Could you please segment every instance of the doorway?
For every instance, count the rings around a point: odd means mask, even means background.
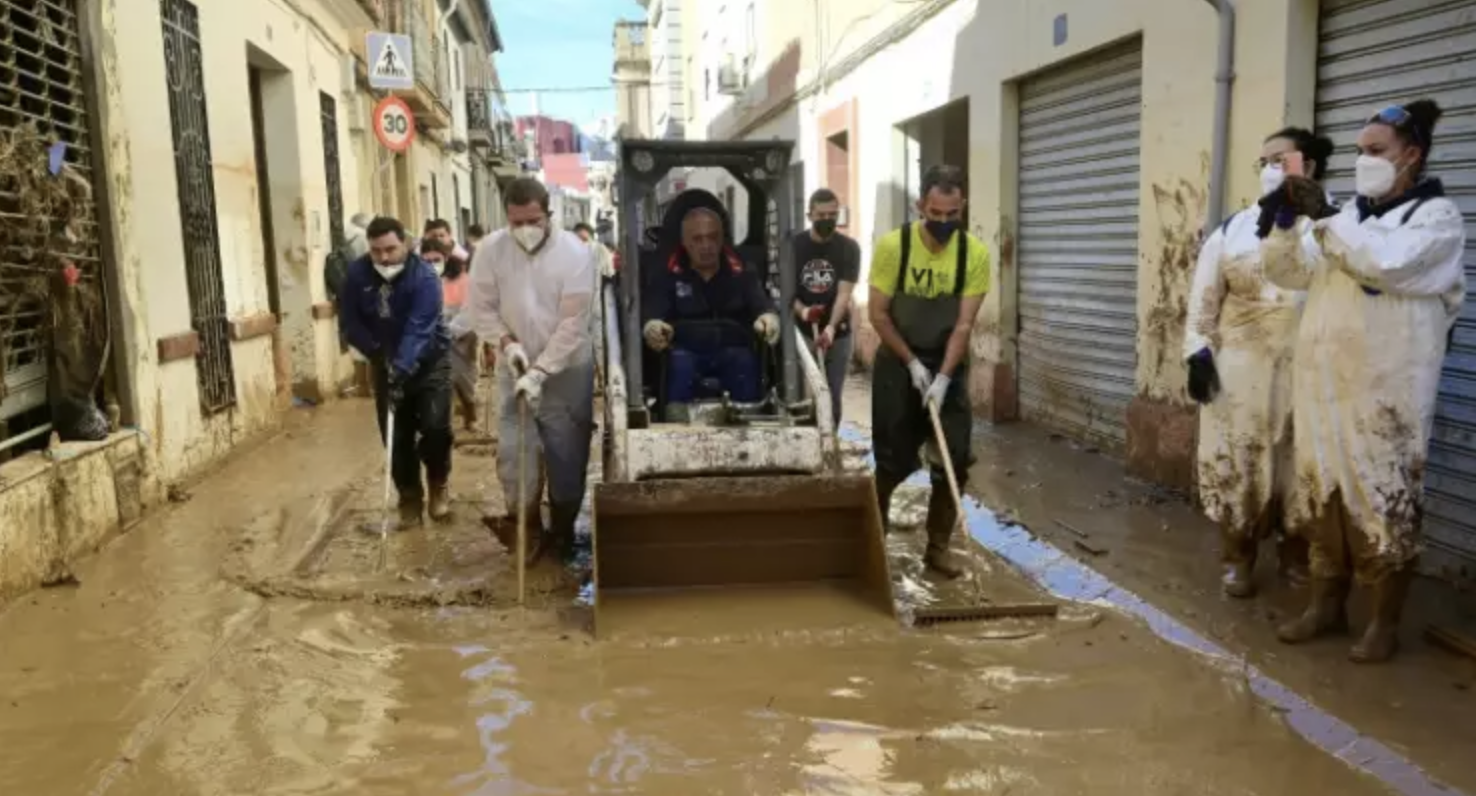
[[[937,165],[950,165],[958,167],[971,177],[969,169],[969,107],[967,97],[939,107],[902,123],[899,127],[903,135],[903,178],[904,200],[895,226],[917,220],[919,216],[916,205],[920,195],[919,188],[923,174],[930,168]],[[963,215],[964,228],[968,228],[968,208],[965,204]]]

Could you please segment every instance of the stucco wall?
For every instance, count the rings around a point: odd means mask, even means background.
[[[237,402],[233,408],[209,416],[201,411],[193,357],[161,363],[159,340],[191,331],[159,3],[144,0],[94,4],[93,24],[101,58],[100,121],[105,139],[110,216],[122,296],[122,339],[134,392],[128,414],[146,435],[150,466],[166,481],[176,480],[212,462],[242,440],[275,426],[292,386],[331,395],[342,372],[332,317],[315,317],[313,306],[327,301],[320,268],[329,243],[319,92],[341,97],[341,55],[350,32],[322,24],[329,16],[312,1],[303,6],[319,23],[300,20],[287,7],[265,2],[200,3],[200,28],[224,293],[229,318],[242,324],[243,338],[231,343]],[[273,164],[273,228],[284,314],[280,338],[293,363],[283,375],[272,334],[261,334],[261,319],[269,309],[248,82],[248,50],[254,60],[285,79],[273,110],[293,122],[286,135],[269,137],[268,162]],[[339,123],[339,147],[345,197],[358,194],[357,168],[346,123]]]
[[[970,231],[992,245],[995,289],[985,302],[975,331],[971,390],[976,407],[987,417],[1010,420],[1015,414],[1016,285],[1013,250],[1017,174],[1015,86],[1025,77],[1101,47],[1139,35],[1143,41],[1142,158],[1139,204],[1138,352],[1137,399],[1129,413],[1129,456],[1144,473],[1169,482],[1187,479],[1196,416],[1183,391],[1185,372],[1178,356],[1190,273],[1207,210],[1218,22],[1214,8],[1201,0],[957,0],[898,40],[879,42],[875,38],[917,6],[889,9],[850,6],[817,33],[812,18],[783,4],[765,3],[765,55],[799,43],[798,74],[789,80],[802,97],[794,104],[772,95],[783,80],[770,79],[746,96],[706,111],[708,136],[768,139],[796,129],[796,157],[804,159],[806,191],[821,185],[822,120],[854,100],[856,122],[850,136],[857,169],[850,177],[852,230],[868,256],[873,239],[902,221],[904,167],[899,124],[961,98],[968,98]],[[1310,119],[1316,31],[1316,0],[1241,0],[1227,206],[1237,208],[1254,197],[1256,179],[1250,167],[1264,135],[1286,124]],[[844,74],[846,54],[864,47],[875,53]],[[1060,47],[1053,43],[1054,19],[1066,15],[1069,37]],[[863,329],[860,356],[868,360],[877,340]],[[820,63],[812,58],[817,48],[827,53]],[[825,65],[824,83],[814,82]]]

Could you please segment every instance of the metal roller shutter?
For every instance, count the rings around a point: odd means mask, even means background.
[[[1140,40],[1094,54],[1026,80],[1020,89],[1019,260],[1019,401],[1023,416],[1072,436],[1116,448],[1125,444],[1125,412],[1135,392],[1137,317],[1136,313],[1142,56]]]
[[[1422,97],[1433,97],[1446,109],[1438,129],[1431,167],[1465,214],[1469,238],[1465,261],[1470,288],[1476,289],[1476,60],[1476,0],[1323,0],[1318,67],[1316,125],[1337,144],[1329,186],[1336,197],[1345,200],[1353,196],[1354,141],[1365,121],[1381,107]],[[1468,576],[1476,576],[1476,316],[1469,294],[1466,309],[1455,331],[1453,349],[1448,353],[1426,476],[1428,568],[1449,573],[1464,568]]]
[[[91,183],[93,162],[84,92],[79,23],[74,0],[0,0],[0,131],[7,136],[24,128],[38,129],[47,141],[66,143],[66,160],[81,178]],[[68,251],[49,251],[43,236],[23,232],[26,203],[22,197],[0,189],[0,226],[8,231],[0,237],[0,422],[46,403],[46,342],[42,328],[44,319],[38,285],[64,257],[75,263],[89,280],[96,277],[98,266],[98,231],[92,206],[79,212]],[[27,429],[12,425],[11,435]]]

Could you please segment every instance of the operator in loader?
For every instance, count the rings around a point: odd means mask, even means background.
[[[717,398],[702,386],[715,380],[734,402],[753,403],[762,399],[759,357],[752,343],[756,333],[765,345],[775,345],[780,335],[780,319],[757,274],[746,268],[734,249],[726,243],[722,218],[713,209],[698,206],[685,215],[682,222],[682,243],[655,280],[650,299],[645,301],[646,317],[642,335],[653,351],[670,351],[666,371],[666,403],[687,404],[699,398]]]
[[[965,176],[959,167],[942,165],[929,168],[922,178],[918,208],[923,219],[886,234],[876,243],[869,280],[869,318],[883,344],[876,354],[873,377],[872,413],[879,509],[885,523],[894,490],[920,466],[919,448],[935,439],[928,407],[937,408],[949,458],[961,482],[970,462],[971,411],[967,391],[970,338],[976,314],[989,287],[989,255],[985,244],[961,228],[965,200]],[[930,462],[932,488],[926,519],[928,541],[924,561],[927,568],[951,580],[963,573],[948,549],[958,519],[942,462]]]
[[[499,349],[498,392],[500,399],[498,474],[506,501],[506,516],[484,516],[483,523],[510,550],[516,543],[517,500],[523,499],[528,519],[541,524],[538,472],[546,471],[550,508],[550,528],[537,534],[529,553],[529,564],[556,550],[567,564],[575,558],[575,524],[583,504],[593,428],[594,361],[589,332],[596,257],[573,233],[554,228],[549,216],[549,193],[536,179],[522,178],[512,182],[503,195],[509,228],[484,239],[476,250],[468,295],[453,332],[465,325],[482,340],[496,343]],[[526,444],[527,481],[519,485],[519,446]],[[519,407],[524,402],[527,408],[525,429]]]

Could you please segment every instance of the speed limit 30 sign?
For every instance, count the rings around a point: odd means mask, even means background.
[[[405,102],[398,97],[390,96],[378,101],[373,112],[373,129],[380,143],[386,148],[397,153],[403,153],[409,149],[415,137],[415,125],[413,113]]]

